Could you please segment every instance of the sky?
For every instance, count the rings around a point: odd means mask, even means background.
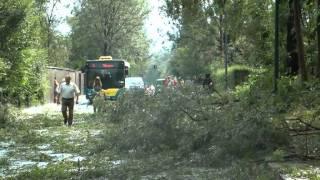
[[[56,28],[56,30],[60,32],[65,35],[66,35],[71,32],[71,28],[68,24],[67,25],[66,18],[71,16],[72,15],[71,12],[74,6],[74,3],[78,1],[76,0],[61,0],[61,2],[57,4],[55,9],[54,12],[55,16],[59,18],[61,22]]]
[[[168,39],[167,32],[174,32],[174,28],[169,24],[169,20],[165,16],[164,12],[161,12],[160,7],[164,4],[163,0],[148,0],[149,2],[151,11],[149,16],[146,20],[144,28],[148,38],[151,42],[150,51],[151,54],[159,53],[164,50],[170,48],[172,44]],[[61,21],[61,23],[55,29],[65,35],[67,35],[71,30],[70,26],[66,23],[66,17],[72,16],[71,12],[77,0],[61,0],[61,3],[57,4],[54,13]]]
[[[151,11],[149,17],[146,21],[145,26],[145,28],[148,38],[152,40],[151,47],[151,53],[156,53],[165,49],[171,48],[172,44],[169,40],[167,33],[169,32],[173,32],[175,31],[173,26],[169,24],[169,20],[165,15],[160,9],[164,4],[163,0],[149,0],[150,7]]]

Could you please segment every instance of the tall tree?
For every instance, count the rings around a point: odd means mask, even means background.
[[[301,5],[299,0],[294,0],[293,6],[294,10],[294,23],[297,39],[297,46],[299,65],[299,72],[303,81],[305,81],[308,79],[307,74],[307,72],[305,62],[305,54],[304,49],[303,36],[301,28]]]
[[[115,0],[85,0],[82,5],[82,8],[78,10],[77,16],[75,17],[73,25],[73,38],[80,40],[85,40],[93,42],[96,44],[95,48],[99,48],[99,55],[110,55],[117,54],[117,49],[132,40],[132,37],[141,31],[143,26],[143,22],[147,14],[144,1],[134,0],[125,1]],[[81,34],[82,38],[75,36]],[[95,55],[98,53],[94,53]]]
[[[292,75],[297,75],[299,70],[299,63],[297,49],[297,38],[294,23],[294,11],[293,0],[290,0],[289,3],[289,11],[287,23],[287,43],[286,41],[287,47],[286,46],[288,57],[288,61],[287,65],[289,70],[289,73]]]
[[[72,31],[72,58],[74,65],[82,59],[94,59],[102,55],[111,55],[118,58],[123,58],[136,60],[147,55],[146,46],[147,42],[145,37],[143,34],[143,28],[144,20],[148,13],[145,1],[137,0],[130,0],[126,1],[116,0],[85,0],[80,8],[81,9],[76,9],[76,16],[71,19]],[[144,48],[138,49],[139,46]]]
[[[223,34],[227,34],[230,60],[233,63],[249,64],[253,66],[272,65],[272,54],[273,50],[272,46],[273,38],[271,35],[273,30],[272,21],[272,0],[262,1],[256,1],[252,0],[244,1],[240,0],[230,1],[218,0],[220,1],[204,0],[193,1],[171,0],[166,0],[166,12],[177,24],[179,32],[174,40],[175,44],[172,58],[172,61],[180,61],[175,64],[179,71],[183,71],[193,63],[188,61],[193,61],[194,67],[201,66],[203,68],[196,68],[201,72],[184,71],[190,73],[197,74],[210,70],[206,67],[218,66],[222,59],[222,56],[225,52],[224,38]],[[194,19],[188,20],[183,14],[191,14]],[[229,16],[223,16],[227,14]],[[191,55],[196,54],[196,56]]]
[[[217,18],[214,14],[214,9],[205,1],[197,0],[199,1],[184,1],[166,0],[166,13],[177,23],[178,31],[177,36],[174,37],[175,44],[169,68],[172,73],[181,76],[190,76],[198,75],[205,71],[209,71],[210,64],[212,63],[215,56],[221,53],[214,49],[218,49],[218,44],[219,36],[218,29],[216,26]]]
[[[317,48],[318,52],[317,59],[317,67],[316,74],[317,72],[317,77],[320,78],[320,0],[317,0],[317,4],[316,2],[317,8],[316,7],[317,11],[317,18],[316,22],[317,21],[316,25],[317,37]]]
[[[45,5],[45,21],[47,33],[47,47],[49,51],[50,47],[50,46],[52,42],[52,33],[54,24],[58,22],[58,20],[55,14],[55,10],[57,6],[60,2],[60,0],[48,0]]]
[[[42,80],[42,79],[46,65],[46,58],[43,45],[44,43],[42,34],[43,29],[39,23],[42,17],[37,14],[37,6],[33,0],[23,0],[19,1],[0,1],[0,33],[2,37],[0,39],[0,59],[5,69],[0,73],[7,75],[0,78],[0,85],[7,93],[11,100],[16,100],[25,95],[31,95],[42,94],[45,85]]]

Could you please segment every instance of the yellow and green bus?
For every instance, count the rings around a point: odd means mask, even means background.
[[[128,70],[130,65],[127,61],[120,59],[114,59],[110,56],[102,56],[98,59],[94,60],[87,60],[85,67],[85,87],[86,97],[91,103],[96,93],[98,93],[103,96],[104,96],[106,100],[115,100],[124,93],[125,82],[125,78],[128,74]],[[93,82],[98,75],[102,83],[102,89],[98,92],[95,91],[93,87]]]

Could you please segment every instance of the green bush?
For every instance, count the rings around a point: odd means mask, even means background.
[[[241,85],[246,82],[251,78],[248,77],[252,74],[259,74],[265,71],[264,69],[250,68],[252,67],[241,65],[233,65],[229,67],[228,68],[228,74],[227,78],[228,84],[228,88],[234,89],[235,88],[240,85]],[[224,68],[220,68],[215,70],[214,71],[213,76],[216,88],[219,90],[223,90],[225,85],[225,70]]]
[[[71,176],[71,170],[75,169],[74,165],[71,163],[59,163],[61,164],[51,165],[51,164],[47,167],[43,169],[37,167],[30,171],[23,172],[19,174],[13,178],[11,179],[32,179],[36,180],[45,179],[69,179]]]
[[[12,121],[16,119],[18,115],[18,110],[8,105],[4,105],[0,104],[0,128],[4,128],[10,124],[11,122]]]
[[[3,105],[0,105],[0,127],[4,127],[5,125],[8,120],[8,107]]]
[[[6,167],[10,165],[10,162],[8,158],[0,158],[0,166],[2,167]]]

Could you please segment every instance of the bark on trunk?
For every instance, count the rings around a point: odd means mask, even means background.
[[[103,55],[105,56],[112,55],[110,51],[110,45],[108,41],[108,35],[107,30],[105,27],[103,34],[104,38],[103,51]]]
[[[108,54],[107,49],[107,45],[108,47],[107,40],[107,31],[105,27],[104,26],[104,31],[103,32],[104,38],[103,51],[103,55],[108,55],[107,52]]]
[[[320,6],[320,0],[317,0],[317,8],[318,12],[317,19],[317,47],[318,51],[317,64],[316,75],[319,79],[320,77],[320,12],[319,14]]]
[[[290,75],[297,75],[299,70],[298,56],[297,53],[297,45],[296,32],[294,26],[294,15],[293,0],[290,0],[289,3],[289,13],[287,23],[287,47],[286,45],[287,53],[287,59],[286,64],[287,74]]]
[[[224,46],[223,41],[224,43],[223,32],[223,16],[224,15],[220,14],[219,18],[220,28],[219,26],[220,40],[220,50],[221,58],[223,58],[224,52]]]
[[[300,20],[301,14],[301,6],[299,2],[299,0],[294,0],[294,22],[296,34],[297,40],[298,59],[299,63],[299,72],[301,76],[302,81],[307,81],[308,77],[307,78],[307,73],[305,63],[304,52],[303,37],[301,27],[301,18]]]

